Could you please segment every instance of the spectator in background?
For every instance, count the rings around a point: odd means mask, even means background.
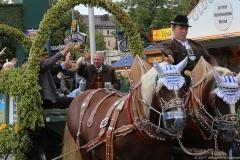
[[[14,64],[12,62],[8,62],[4,64],[3,67],[2,71],[7,70],[13,69],[14,68]]]
[[[17,64],[18,59],[16,58],[14,58],[9,62],[4,63],[2,71],[5,70],[7,70],[15,68],[14,66]]]
[[[80,57],[77,61],[76,64],[75,71],[71,73],[71,76],[73,76],[72,86],[71,91],[73,92],[69,93],[68,97],[72,97],[74,98],[76,97],[84,91],[85,87],[83,86],[86,86],[82,84],[86,81],[84,77],[80,76],[76,73],[76,70],[79,65],[81,65],[81,64],[84,59],[84,57]]]
[[[25,58],[23,61],[22,66],[20,67],[25,68],[27,66],[28,62],[28,58]]]
[[[4,61],[2,60],[0,60],[0,72],[2,70],[4,63]]]
[[[60,91],[66,95],[70,94],[71,92],[73,80],[73,76],[69,76],[62,74],[62,76],[60,84]],[[71,65],[72,66],[67,66],[67,69],[71,71],[74,71],[76,68],[76,62],[74,61],[70,61]]]
[[[62,62],[63,58],[60,59],[50,70],[52,76],[57,90],[59,93],[60,89],[60,85],[62,74],[62,70],[69,66],[70,64],[71,66],[70,59],[71,53],[69,53],[66,55],[65,62]]]
[[[55,108],[59,108],[63,109],[68,108],[73,99],[74,98],[68,97],[58,97],[58,95],[56,95],[56,87],[54,83],[53,78],[51,74],[50,70],[56,63],[57,62],[66,55],[71,47],[71,42],[68,42],[65,47],[63,51],[60,52],[49,58],[49,54],[45,52],[42,54],[42,58],[40,64],[39,83],[42,88],[40,92],[41,92],[41,94],[43,102],[43,107],[44,109]]]

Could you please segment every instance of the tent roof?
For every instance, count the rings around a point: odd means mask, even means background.
[[[120,59],[120,60],[116,62],[111,65],[113,67],[124,67],[125,65],[125,58],[124,58]],[[127,66],[132,66],[132,64],[134,60],[135,59],[131,56],[128,56],[127,59]]]

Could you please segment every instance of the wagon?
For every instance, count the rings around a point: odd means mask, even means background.
[[[43,110],[42,113],[44,117],[45,125],[45,127],[36,129],[35,131],[31,130],[27,130],[28,136],[29,138],[33,145],[33,146],[27,155],[28,160],[47,160],[52,159],[61,155],[62,146],[62,142],[64,133],[65,124],[66,122],[67,110],[63,109],[46,109],[48,110]]]

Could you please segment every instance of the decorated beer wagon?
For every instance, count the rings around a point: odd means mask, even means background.
[[[40,144],[33,142],[39,138],[37,138],[39,129],[47,128],[49,123],[53,123],[58,120],[60,124],[65,121],[66,111],[43,111],[41,106],[42,102],[39,90],[41,89],[38,83],[38,77],[39,65],[41,57],[40,53],[44,51],[45,45],[49,38],[51,32],[57,23],[62,14],[79,4],[100,7],[104,9],[115,16],[117,21],[122,25],[126,32],[125,34],[129,37],[128,41],[131,49],[134,56],[143,51],[142,43],[139,35],[134,28],[129,16],[118,4],[111,1],[95,0],[97,1],[81,0],[62,0],[55,6],[48,10],[39,26],[38,33],[33,42],[21,31],[15,28],[0,23],[0,34],[17,40],[24,48],[25,52],[30,53],[28,66],[24,69],[16,68],[10,71],[2,72],[0,79],[1,84],[0,87],[0,92],[7,96],[13,96],[17,103],[17,122],[13,124],[2,124],[0,133],[1,141],[0,154],[2,155],[11,153],[17,159],[27,159],[27,154],[34,145],[34,150],[38,150],[40,156],[42,153],[36,144]],[[28,134],[28,132],[30,136],[30,140]],[[25,132],[29,130],[32,131]],[[46,135],[49,136],[50,133]],[[61,131],[62,135],[63,131]]]

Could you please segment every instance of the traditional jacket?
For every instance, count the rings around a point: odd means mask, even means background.
[[[203,47],[201,43],[193,40],[187,39],[189,44],[192,48],[194,55],[195,53],[196,59],[194,60],[190,60],[190,58],[188,58],[188,62],[186,66],[183,70],[182,72],[182,76],[185,77],[186,83],[189,86],[191,82],[191,78],[183,73],[186,70],[192,71],[193,67],[194,68],[201,56],[210,64],[213,66],[218,66],[218,64],[214,57],[209,54],[208,53]],[[174,60],[174,62],[173,64],[175,65],[182,61],[188,54],[186,48],[178,41],[174,38],[174,39],[163,44],[163,51],[167,54],[172,56]]]
[[[41,92],[42,99],[46,99],[51,100],[54,104],[55,102],[55,95],[56,89],[52,76],[50,72],[50,68],[52,68],[56,63],[59,59],[60,60],[64,55],[60,52],[51,57],[49,59],[47,62],[40,62],[39,82],[39,83],[42,88],[40,92]]]
[[[174,39],[163,44],[163,50],[166,54],[171,55],[174,59],[174,65],[178,64],[180,62],[187,56],[187,52],[184,46],[174,38]],[[202,55],[204,59],[213,66],[218,66],[218,64],[214,57],[209,54],[203,47],[201,43],[193,40],[187,39],[189,44],[192,48],[196,57],[196,61],[198,61]]]
[[[85,90],[91,89],[93,86],[98,75],[98,72],[95,66],[94,65],[86,64],[80,64],[77,70],[77,74],[85,78],[86,80],[86,85]],[[120,81],[117,77],[115,71],[115,69],[109,65],[103,65],[102,67],[102,71],[100,73],[103,81],[103,85],[106,82],[111,82],[111,83],[113,86],[113,88],[119,90],[121,85],[120,82]]]

